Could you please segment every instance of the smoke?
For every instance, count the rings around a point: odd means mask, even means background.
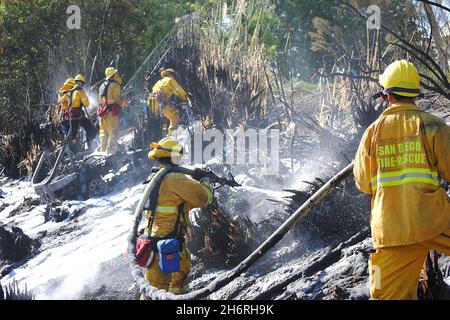
[[[95,115],[98,109],[99,100],[98,99],[98,93],[93,91],[92,91],[85,86],[85,88],[84,89],[89,99],[90,105],[86,108],[90,116],[91,115]]]
[[[344,161],[346,165],[349,159],[353,159],[354,154],[345,154],[349,150],[344,150],[343,146],[333,142],[333,138],[331,137],[326,141],[316,141],[312,143],[311,142],[312,148],[301,152],[305,155],[295,159],[294,172],[289,180],[288,185],[289,189],[304,190],[307,184],[303,181],[312,182],[317,178],[323,179],[335,174]]]
[[[90,284],[94,284],[97,277],[100,271],[99,265],[94,263],[87,266],[80,263],[71,266],[67,266],[67,268],[70,268],[70,274],[62,279],[62,280],[56,288],[47,288],[41,293],[37,293],[37,299],[52,300],[73,300],[78,299],[85,288]]]

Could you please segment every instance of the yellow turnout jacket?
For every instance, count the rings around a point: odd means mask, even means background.
[[[159,91],[165,92],[164,93],[167,100],[171,98],[174,94],[179,97],[182,101],[186,101],[187,99],[187,95],[183,88],[180,86],[176,80],[170,77],[165,77],[160,80],[153,86],[152,90],[153,94]]]
[[[181,173],[174,172],[166,175],[163,180],[160,187],[157,206],[155,213],[155,219],[152,226],[151,236],[156,237],[160,237],[165,236],[173,231],[178,217],[178,207],[184,202],[184,211],[180,218],[180,222],[183,229],[187,228],[189,221],[189,210],[193,208],[198,208],[206,206],[213,201],[213,195],[210,186],[199,182],[189,178],[185,175]],[[146,210],[147,220],[150,216],[150,211]]]
[[[75,88],[69,93],[67,94],[70,96],[71,100],[71,108],[79,108],[83,105],[86,107],[88,107],[90,103],[88,97],[83,89],[79,88]]]
[[[157,113],[158,109],[162,107],[160,104],[164,104],[174,95],[178,97],[183,101],[187,101],[187,95],[184,89],[180,86],[176,80],[171,77],[166,76],[160,80],[154,85],[152,89],[152,93],[147,100],[147,104],[153,112]],[[163,93],[159,99],[155,98],[159,93]]]
[[[58,104],[59,104],[62,110],[63,111],[67,111],[69,109],[68,106],[68,92],[66,91],[67,92],[60,93],[58,100]]]
[[[99,90],[99,100],[101,104],[105,104],[110,105],[115,104],[120,105],[122,104],[121,89],[120,85],[116,82],[110,79],[110,83],[106,93],[106,100],[103,96],[102,98],[102,93],[104,90],[105,85],[106,87],[106,83],[102,84]]]
[[[371,220],[372,240],[375,248],[405,245],[425,241],[446,231],[450,226],[450,199],[440,184],[440,178],[450,182],[450,128],[440,119],[420,110],[415,104],[403,103],[396,103],[384,111],[379,118],[364,133],[355,158],[354,173],[356,184],[359,190],[372,195],[371,210]]]

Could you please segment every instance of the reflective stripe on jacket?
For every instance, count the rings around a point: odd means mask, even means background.
[[[357,187],[363,192],[372,194],[371,213],[371,226],[373,243],[376,248],[410,244],[428,240],[450,228],[450,199],[439,183],[441,178],[450,181],[450,128],[440,119],[420,110],[415,104],[397,103],[388,108],[364,133],[355,158],[354,174]]]
[[[151,236],[156,237],[161,237],[166,235],[173,231],[178,217],[178,208],[181,203],[184,203],[184,213],[179,220],[183,229],[186,229],[189,221],[189,211],[193,208],[199,208],[207,206],[213,199],[212,189],[207,185],[194,180],[181,173],[168,173],[162,181],[159,192],[158,203],[155,214],[155,219],[153,223]],[[146,215],[148,220],[151,213],[147,210]]]

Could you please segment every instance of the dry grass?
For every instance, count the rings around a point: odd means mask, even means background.
[[[25,157],[18,165],[19,170],[25,170],[30,174],[31,174],[33,170],[33,166],[36,160],[38,160],[38,157],[41,151],[41,147],[39,145],[33,144],[35,145],[32,145],[30,150],[26,153]]]
[[[5,135],[1,136],[0,143],[0,165],[4,167],[6,176],[17,177],[24,174],[31,173],[33,166],[36,161],[41,149],[44,147],[54,149],[59,145],[59,134],[56,126],[50,123],[48,126],[41,128],[37,122],[29,122],[28,124],[13,134]]]
[[[14,281],[4,288],[4,290],[0,285],[0,300],[34,300],[34,295],[30,292],[28,290],[26,285],[25,283],[25,287],[23,290],[19,288],[18,282],[14,280]]]
[[[142,78],[146,79],[145,87],[148,92],[159,77],[158,68],[163,67],[170,67],[175,69],[179,75],[180,84],[189,91],[194,111],[202,120],[205,127],[229,128],[241,125],[257,127],[261,126],[266,118],[269,93],[267,81],[264,71],[269,62],[266,56],[264,48],[258,41],[261,26],[260,17],[267,8],[258,1],[234,1],[230,6],[226,6],[224,2],[219,2],[215,10],[210,11],[207,16],[200,18],[193,14],[181,18],[167,39],[162,42],[157,50],[151,53],[138,73],[126,87],[134,88],[133,95],[139,95],[140,82]],[[233,17],[233,22],[228,26],[223,17]]]

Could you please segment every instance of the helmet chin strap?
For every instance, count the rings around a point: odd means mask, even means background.
[[[384,95],[383,92],[384,91],[380,91],[376,93],[372,96],[373,101],[374,100],[376,100]]]
[[[389,107],[389,103],[387,95],[383,95],[383,98],[381,102],[381,107],[383,111],[387,109]]]

